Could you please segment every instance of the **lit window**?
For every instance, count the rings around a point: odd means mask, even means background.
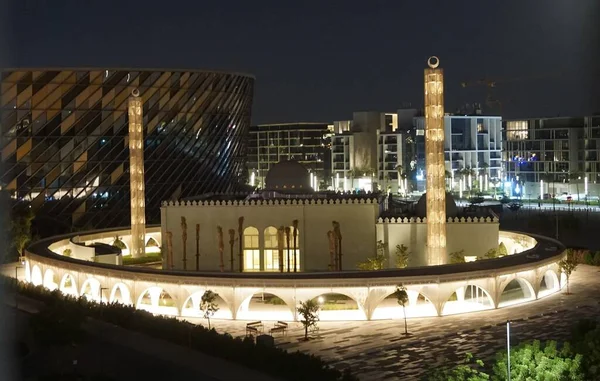
[[[506,125],[506,132],[507,140],[523,140],[528,139],[528,121],[508,121]]]
[[[247,227],[244,231],[244,271],[260,271],[260,258],[259,237],[259,233],[257,228],[251,227]]]
[[[264,231],[264,255],[265,271],[279,271],[279,255],[277,233],[277,228],[270,226],[272,227],[267,227]]]

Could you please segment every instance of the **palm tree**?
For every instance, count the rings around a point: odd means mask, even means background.
[[[239,248],[239,272],[243,272],[243,231],[244,217],[242,216],[238,218],[238,228]],[[233,272],[233,267],[232,270]]]
[[[278,254],[278,259],[280,272],[284,272],[284,260],[283,262],[284,254],[284,234],[285,230],[283,226],[280,226],[277,232]]]
[[[293,245],[294,249],[293,254],[294,255],[293,260],[294,272],[297,272],[297,262],[296,264],[297,248],[298,228],[299,221],[297,220],[293,220]]]
[[[167,266],[169,270],[172,270],[174,266],[173,265],[173,236],[172,232],[168,231],[167,234]]]
[[[200,224],[196,224],[196,271],[199,271],[199,259],[200,253],[199,248],[200,230]]]
[[[235,234],[235,230],[233,229],[229,229],[228,231],[229,235],[230,253],[230,271],[233,272],[234,270],[234,252]]]
[[[182,216],[181,219],[182,238],[183,248],[182,253],[183,251],[183,269],[186,270],[187,268],[187,227],[186,218]]]
[[[223,255],[224,247],[223,234],[223,230],[221,226],[217,226],[218,240],[218,247],[220,258],[220,271],[223,272],[224,270],[224,264]]]
[[[335,261],[335,250],[336,252],[335,236],[334,232],[330,230],[327,233],[330,258],[329,270],[333,272]]]
[[[339,271],[341,271],[343,267],[342,264],[342,237],[340,227],[340,223],[336,221],[332,222],[333,227],[333,231],[335,236],[335,240],[337,252],[336,269]]]
[[[577,196],[577,201],[581,200],[580,199],[579,194],[579,180],[581,180],[582,176],[582,172],[577,171],[573,171],[568,173],[568,178],[571,182],[572,179],[576,184]]]
[[[287,256],[287,272],[290,272],[290,235],[291,231],[290,227],[285,227],[284,229],[286,238],[287,248],[286,252]]]

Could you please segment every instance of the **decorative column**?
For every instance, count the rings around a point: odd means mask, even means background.
[[[445,176],[444,147],[444,116],[443,93],[443,70],[438,67],[440,62],[438,58],[434,56],[428,59],[428,67],[424,72],[425,114],[425,141],[426,163],[426,202],[427,224],[427,265],[439,265],[447,263],[446,243]]]
[[[131,218],[131,242],[130,253],[132,257],[141,257],[145,255],[145,200],[143,142],[142,109],[143,103],[138,90],[134,88],[128,102],[129,128],[130,175],[130,196]]]

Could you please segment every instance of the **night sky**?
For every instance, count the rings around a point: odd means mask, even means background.
[[[599,69],[594,61],[600,48],[600,0],[546,0],[372,1],[331,0],[309,1],[271,1],[87,0],[14,0],[10,11],[13,33],[9,41],[13,66],[61,67],[86,66],[188,68],[240,71],[256,75],[253,123],[350,120],[354,111],[372,110],[395,111],[404,103],[422,107],[422,71],[430,54],[439,56],[446,73],[446,110],[450,111],[467,102],[485,102],[487,91],[484,85],[461,89],[460,82],[487,78],[499,81],[493,96],[503,102],[503,116],[507,118],[589,114],[600,111],[597,94]]]

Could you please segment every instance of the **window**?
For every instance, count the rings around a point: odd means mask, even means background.
[[[259,234],[258,229],[252,227],[248,227],[244,229],[244,271],[260,271],[260,257],[259,238]]]
[[[278,244],[277,229],[271,226],[264,229],[264,257],[265,271],[279,271],[279,255]]]
[[[506,124],[506,132],[507,140],[523,140],[528,139],[528,121],[508,121]]]

